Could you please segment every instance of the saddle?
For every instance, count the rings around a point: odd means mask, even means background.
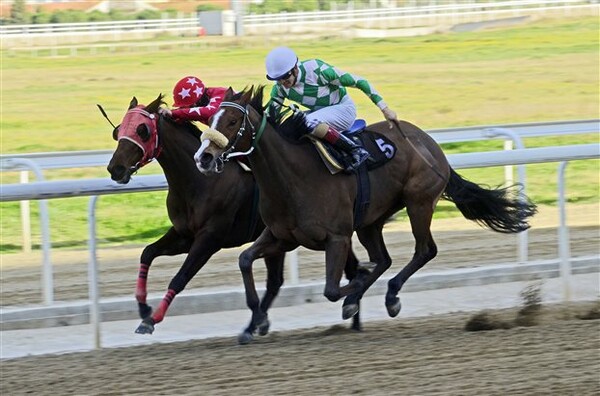
[[[397,150],[395,145],[386,137],[376,132],[367,130],[365,121],[361,119],[356,119],[351,128],[342,133],[366,149],[370,155],[366,162],[367,170],[373,170],[383,165],[392,159],[395,155]],[[311,135],[306,135],[313,144],[326,167],[333,174],[344,172],[347,168],[351,161],[350,156],[346,153],[340,151],[329,144]]]

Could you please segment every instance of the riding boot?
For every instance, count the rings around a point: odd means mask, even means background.
[[[346,170],[349,171],[356,170],[362,163],[368,159],[369,153],[362,147],[357,144],[351,139],[332,128],[330,126],[323,137],[324,140],[331,144],[336,148],[351,155],[352,159],[352,162]]]

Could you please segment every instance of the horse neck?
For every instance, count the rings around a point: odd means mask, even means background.
[[[195,184],[197,179],[203,180],[200,173],[197,169],[193,157],[195,152],[199,146],[199,140],[185,130],[185,126],[178,126],[170,123],[160,118],[158,128],[159,142],[162,150],[157,160],[163,170],[168,183],[171,189],[178,187],[188,187],[192,177]]]
[[[290,186],[299,187],[308,195],[310,188],[302,189],[302,184],[317,179],[321,170],[317,168],[319,164],[316,154],[308,149],[308,145],[297,145],[291,144],[283,139],[269,123],[257,144],[253,153],[249,158],[262,195],[266,194],[274,198],[281,199],[285,202],[298,198],[303,201],[304,197],[290,193]]]

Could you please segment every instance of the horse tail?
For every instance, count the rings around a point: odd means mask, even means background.
[[[462,214],[466,218],[500,233],[517,233],[529,229],[528,219],[537,212],[537,208],[522,191],[522,186],[518,185],[493,189],[484,188],[463,178],[450,168],[450,178],[442,197],[447,200],[453,202]]]

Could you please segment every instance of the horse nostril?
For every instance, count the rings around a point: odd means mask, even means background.
[[[214,158],[212,154],[208,153],[203,153],[200,158],[200,163],[203,168],[208,168],[213,159]]]
[[[111,177],[112,180],[117,181],[122,179],[126,171],[125,167],[121,165],[117,165],[113,166],[109,165],[107,168],[108,172],[110,173]]]

